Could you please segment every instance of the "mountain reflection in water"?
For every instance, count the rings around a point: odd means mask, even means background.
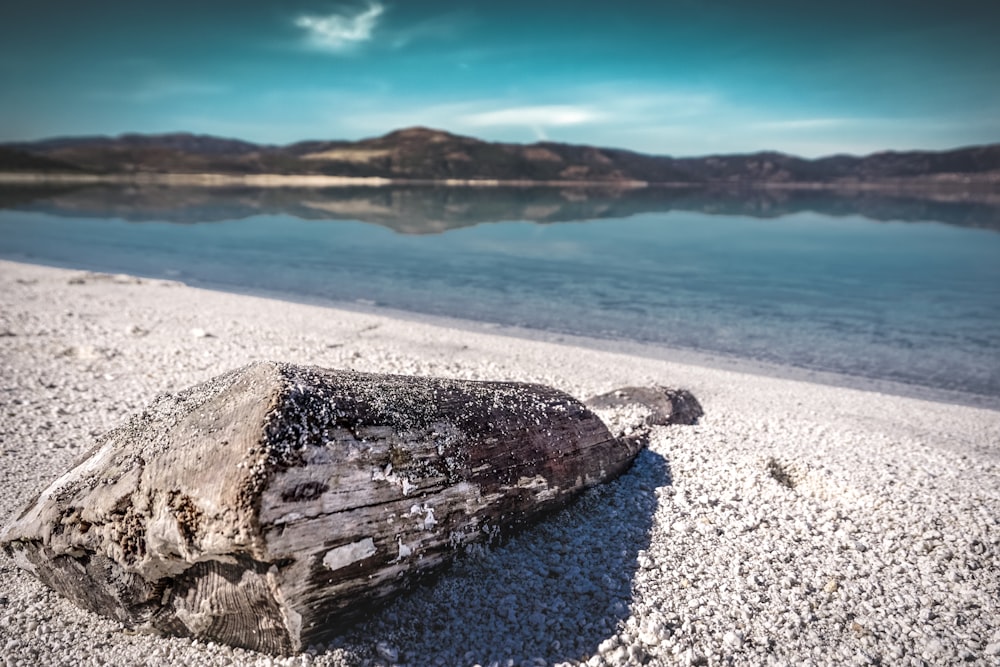
[[[242,219],[258,215],[287,215],[306,220],[354,220],[379,225],[403,234],[434,234],[478,224],[509,221],[548,223],[624,218],[644,213],[679,211],[767,218],[807,212],[831,216],[860,216],[877,221],[932,221],[961,226],[989,228],[1000,231],[1000,192],[943,187],[919,191],[750,188],[677,188],[655,187],[627,189],[604,188],[418,187],[263,188],[143,186],[128,187],[105,185],[61,188],[49,186],[30,188],[0,187],[0,207],[72,217],[111,217],[133,222],[203,223]]]

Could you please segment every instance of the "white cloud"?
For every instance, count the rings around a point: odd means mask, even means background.
[[[296,26],[305,30],[308,42],[313,47],[332,52],[339,53],[345,52],[373,38],[373,34],[381,16],[385,11],[385,7],[377,2],[372,2],[364,9],[355,12],[335,13],[325,16],[303,15],[294,20]]]
[[[524,126],[533,128],[556,127],[586,124],[596,122],[603,118],[603,114],[587,107],[570,105],[544,105],[513,107],[479,112],[466,115],[458,119],[461,124],[474,127],[499,127]]]

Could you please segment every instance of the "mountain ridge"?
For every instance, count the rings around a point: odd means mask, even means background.
[[[0,172],[68,172],[98,175],[156,174],[291,175],[389,179],[396,181],[471,181],[636,184],[842,184],[922,180],[1000,184],[1000,143],[956,148],[942,151],[882,151],[862,156],[839,154],[810,159],[775,151],[683,157],[647,154],[625,149],[545,141],[526,144],[491,142],[418,125],[355,141],[339,140],[307,140],[284,145],[262,144],[210,135],[182,133],[65,137],[0,144]]]

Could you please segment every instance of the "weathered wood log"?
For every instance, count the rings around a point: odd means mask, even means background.
[[[291,653],[338,633],[359,614],[402,590],[417,576],[438,569],[463,545],[489,538],[562,505],[585,488],[614,477],[629,466],[641,446],[635,441],[614,438],[596,415],[569,395],[540,385],[386,376],[257,362],[181,393],[159,398],[149,408],[99,440],[88,456],[39,495],[0,536],[17,563],[77,604],[136,628],[220,642],[272,653]]]

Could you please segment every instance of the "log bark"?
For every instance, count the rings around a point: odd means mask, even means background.
[[[19,565],[77,604],[137,628],[219,642],[271,653],[290,653],[338,634],[359,615],[402,590],[418,576],[440,569],[464,545],[493,538],[562,505],[584,489],[617,476],[629,466],[640,448],[638,441],[614,438],[596,414],[567,394],[539,385],[388,376],[259,362],[180,393],[159,398],[145,411],[103,437],[81,462],[42,492],[1,535],[0,540]]]

